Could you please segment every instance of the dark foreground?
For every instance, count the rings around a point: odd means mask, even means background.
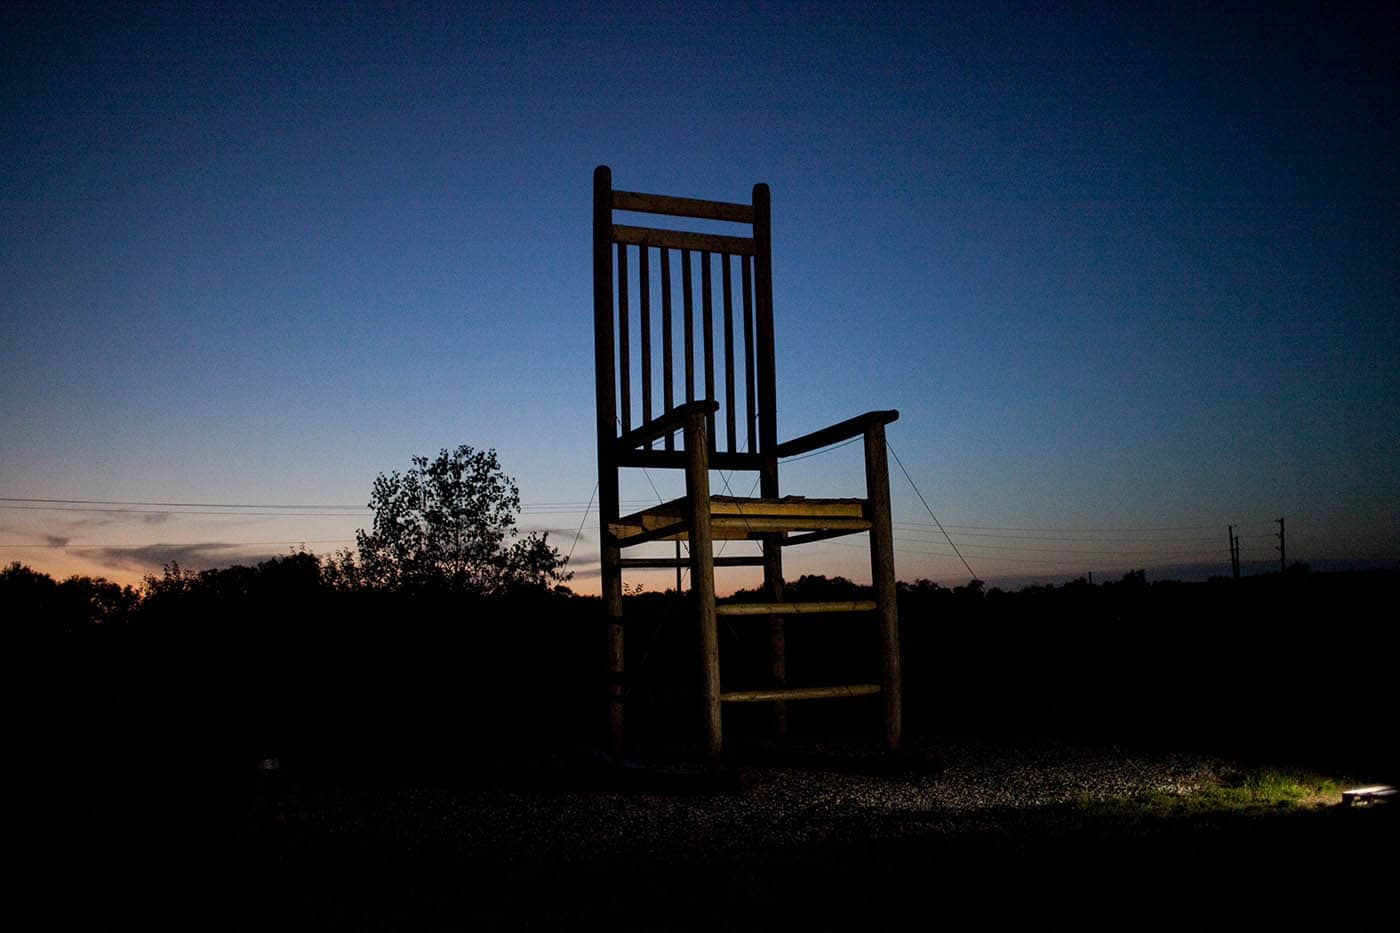
[[[1216,757],[1029,741],[1016,745],[945,745],[891,766],[858,749],[810,748],[800,754],[739,761],[717,780],[681,764],[650,762],[646,769],[556,758],[481,760],[468,771],[404,774],[371,759],[336,772],[252,765],[217,782],[158,760],[117,790],[70,799],[56,868],[73,886],[55,905],[58,917],[109,922],[124,915],[148,924],[274,928],[557,929],[582,924],[631,929],[830,929],[912,922],[992,923],[1012,917],[1134,926],[1155,917],[1289,916],[1321,910],[1335,923],[1395,900],[1397,804],[1347,809],[1333,798],[1304,800],[1272,811],[1211,810],[1167,816],[1140,801],[1188,796],[1230,778],[1236,763]]]
[[[697,745],[694,641],[680,600],[637,598],[629,633],[628,742],[648,756],[644,769],[601,763],[582,750],[604,746],[603,624],[595,601],[551,598],[503,603],[333,594],[311,587],[302,599],[190,593],[123,627],[98,624],[15,651],[11,802],[36,842],[12,846],[29,872],[12,886],[40,893],[45,926],[139,924],[142,928],[617,929],[840,929],[898,925],[981,927],[1008,917],[1137,928],[1166,915],[1196,925],[1318,914],[1327,929],[1342,928],[1376,904],[1394,910],[1398,803],[1348,811],[1331,798],[1268,808],[1175,806],[1251,767],[1299,767],[1336,779],[1397,784],[1393,628],[1374,623],[1376,606],[1393,603],[1394,575],[1304,575],[1227,584],[1074,586],[1017,595],[910,588],[900,600],[909,760],[885,767],[867,747],[879,734],[880,706],[861,700],[799,707],[791,718],[795,747],[780,755],[741,754],[770,724],[742,709],[726,714],[726,747],[740,752],[717,785],[678,765]],[[793,684],[863,682],[878,659],[873,639],[814,616],[788,635]],[[726,679],[752,687],[765,660],[749,629],[722,632]]]

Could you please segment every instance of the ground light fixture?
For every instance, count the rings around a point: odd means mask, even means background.
[[[1378,784],[1354,788],[1342,792],[1343,803],[1347,806],[1367,806],[1388,801],[1397,794],[1396,788],[1390,785]]]

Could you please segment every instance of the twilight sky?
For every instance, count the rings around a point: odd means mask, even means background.
[[[618,188],[743,201],[756,180],[772,185],[780,436],[794,436],[872,408],[899,408],[889,442],[979,578],[1009,583],[1147,568],[1152,576],[1228,572],[1227,524],[1239,525],[1245,564],[1277,562],[1275,518],[1286,516],[1288,557],[1324,566],[1400,559],[1400,97],[1400,15],[1331,5],[1066,4],[827,5],[240,4],[5,4],[0,38],[0,561],[133,582],[173,558],[190,567],[225,566],[305,547],[323,555],[352,542],[375,475],[458,444],[495,448],[523,494],[522,527],[544,529],[573,560],[578,590],[596,590],[597,519],[584,511],[594,485],[590,236],[591,169],[608,163]],[[893,462],[898,576],[959,584],[969,576]],[[860,493],[859,444],[790,465],[783,486],[808,496]],[[788,553],[789,571],[868,577],[863,547],[848,540]],[[638,475],[622,492],[640,508],[657,497]],[[680,477],[651,475],[662,496],[680,493]],[[712,479],[743,496],[751,475]],[[664,574],[628,580],[662,587]]]

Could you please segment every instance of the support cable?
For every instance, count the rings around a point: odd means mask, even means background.
[[[886,445],[889,452],[893,457],[933,521],[945,538],[952,549],[973,579],[979,579],[965,558],[932,511],[923,495],[913,480],[892,446],[886,439]]]
[[[576,535],[565,562],[566,565],[571,560],[582,533],[585,524],[589,516],[594,499],[599,489],[599,482],[595,482],[595,485],[583,513]]]

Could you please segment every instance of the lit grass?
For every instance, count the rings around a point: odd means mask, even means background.
[[[1143,791],[1126,798],[1102,799],[1083,797],[1076,802],[1079,808],[1087,813],[1102,815],[1132,815],[1144,818],[1206,818],[1220,816],[1254,816],[1310,810],[1340,804],[1343,786],[1339,781],[1313,773],[1269,768],[1256,768],[1239,772],[1216,783],[1208,784],[1189,792],[1175,793],[1156,790]]]

